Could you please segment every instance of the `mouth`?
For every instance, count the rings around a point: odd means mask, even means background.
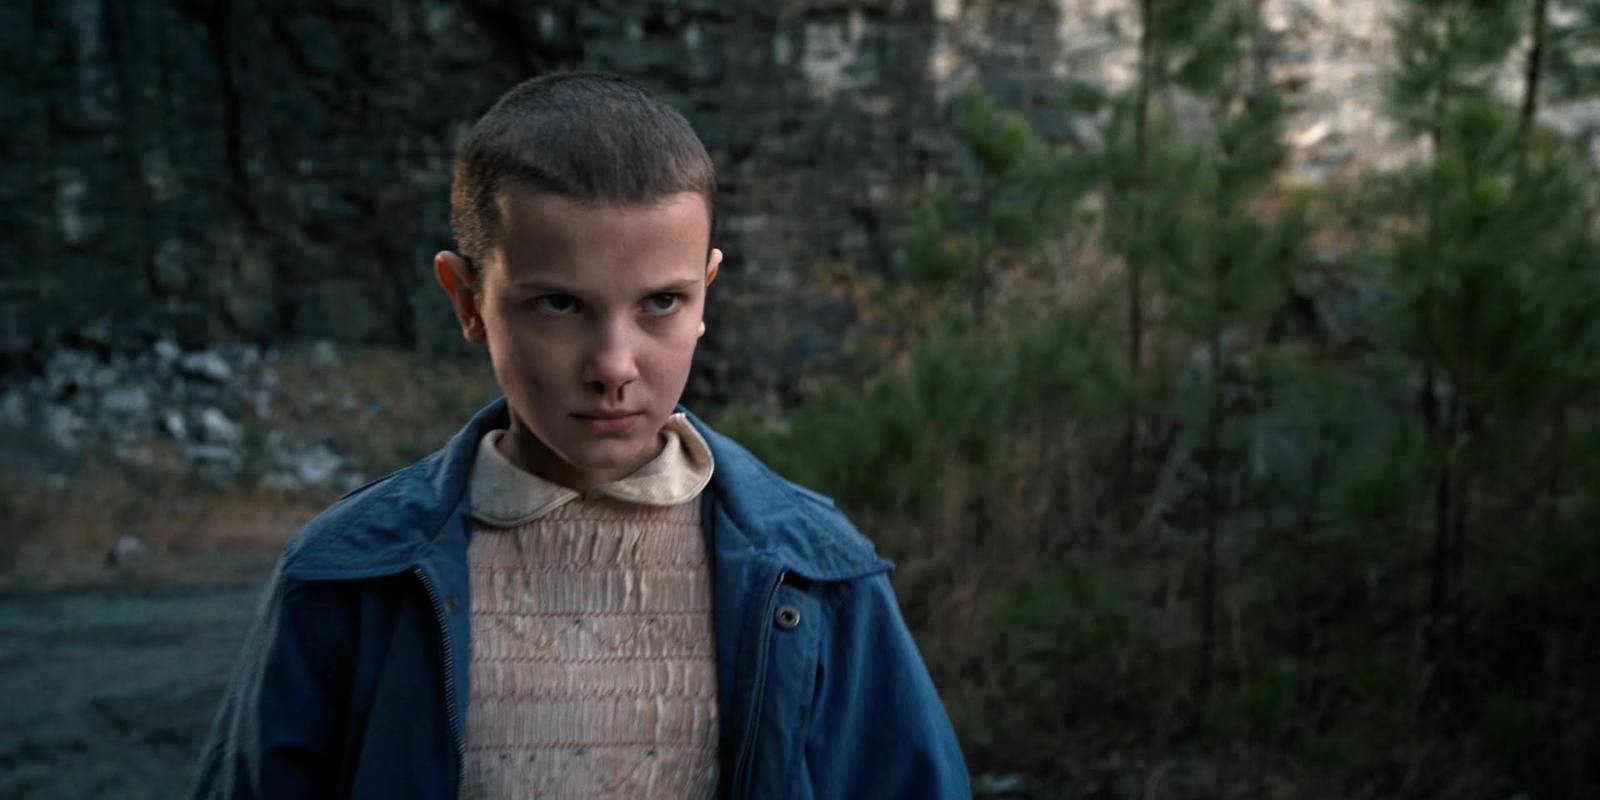
[[[644,416],[642,412],[616,411],[573,412],[572,417],[591,430],[598,433],[623,433],[630,429]]]

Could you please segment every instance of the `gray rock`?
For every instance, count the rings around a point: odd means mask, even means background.
[[[162,417],[162,428],[173,439],[181,442],[188,438],[188,427],[185,416],[180,411],[169,411]]]
[[[106,558],[106,564],[114,566],[125,566],[145,561],[150,558],[150,552],[138,538],[130,535],[123,535],[115,542],[107,553]]]
[[[329,339],[320,339],[310,346],[309,353],[309,358],[312,365],[319,368],[330,368],[338,366],[340,361],[337,345]]]
[[[984,773],[977,776],[974,782],[975,794],[982,797],[1001,797],[1024,790],[1028,783],[1027,777],[1019,773]]]
[[[97,222],[89,213],[86,206],[90,192],[90,185],[81,175],[69,175],[62,180],[57,197],[57,210],[59,228],[62,238],[70,245],[81,245],[97,232]]]
[[[82,438],[89,428],[88,421],[67,407],[59,405],[48,405],[43,408],[43,428],[50,441],[60,449],[71,452],[79,449],[82,444]]]
[[[22,392],[18,390],[7,390],[0,398],[0,423],[19,428],[23,426],[25,420],[26,402]]]
[[[60,398],[87,387],[91,384],[95,365],[94,360],[86,353],[73,349],[61,349],[53,354],[45,366],[44,375],[48,393],[53,398]]]
[[[225,478],[237,473],[242,462],[241,454],[234,448],[218,444],[193,444],[185,447],[185,456],[194,467],[203,474],[215,477]]]
[[[277,458],[279,471],[274,482],[281,485],[318,486],[330,485],[337,477],[344,464],[344,460],[328,442],[320,441],[306,449],[296,452],[280,454]]]
[[[242,439],[242,430],[240,426],[231,420],[219,409],[215,407],[207,407],[200,412],[199,418],[203,439],[206,443],[233,446],[237,445]]]
[[[218,352],[209,350],[190,353],[182,357],[179,363],[180,370],[185,374],[219,383],[225,382],[232,378],[234,373],[232,368],[224,357]]]
[[[147,390],[138,386],[121,386],[106,392],[101,398],[101,409],[106,414],[123,419],[141,417],[147,414],[151,406],[150,396]]]
[[[271,411],[271,393],[265,389],[258,389],[251,394],[250,399],[250,407],[255,416],[259,418],[264,418],[268,417]]]
[[[160,339],[155,342],[152,349],[160,363],[164,366],[170,367],[172,363],[177,361],[182,354],[181,348],[176,343],[169,339]]]

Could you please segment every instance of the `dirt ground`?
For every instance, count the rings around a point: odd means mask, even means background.
[[[24,800],[65,798],[182,798],[260,593],[260,583],[222,587],[117,588],[29,595],[0,595],[0,797]]]

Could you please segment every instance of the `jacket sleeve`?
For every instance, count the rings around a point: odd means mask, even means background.
[[[806,744],[808,771],[813,797],[833,798],[970,798],[970,781],[955,733],[899,609],[886,575],[878,575],[850,586],[835,608],[833,623],[820,645],[818,682]]]
[[[219,798],[321,798],[336,792],[343,715],[349,692],[351,611],[326,585],[289,583],[275,577],[249,634],[204,750],[190,796],[196,800]]]

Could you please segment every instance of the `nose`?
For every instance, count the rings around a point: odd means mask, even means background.
[[[624,325],[613,323],[604,326],[598,333],[592,347],[584,360],[582,379],[598,396],[614,401],[623,401],[625,388],[639,377],[635,348]]]

